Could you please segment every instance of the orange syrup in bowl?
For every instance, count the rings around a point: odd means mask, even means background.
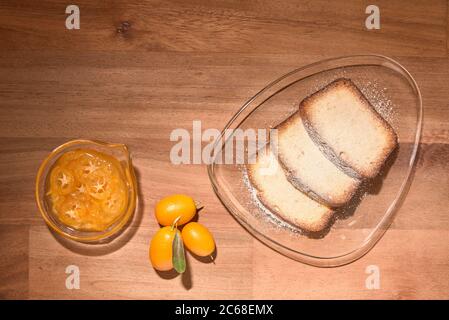
[[[91,149],[76,149],[64,153],[57,160],[51,168],[47,176],[45,191],[45,200],[52,214],[63,224],[72,229],[80,231],[104,231],[121,217],[125,212],[128,206],[129,198],[127,182],[125,173],[118,159],[110,155]]]

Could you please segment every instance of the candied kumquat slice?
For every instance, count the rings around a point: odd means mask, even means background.
[[[66,195],[73,192],[75,184],[75,180],[73,175],[71,171],[60,166],[56,166],[51,173],[50,180],[51,186],[50,193],[55,192],[59,194]]]

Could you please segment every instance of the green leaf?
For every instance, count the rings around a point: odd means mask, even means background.
[[[182,239],[181,234],[177,229],[174,237],[172,249],[173,251],[173,258],[172,262],[175,269],[178,273],[184,273],[186,268],[186,264],[185,253],[184,247]]]

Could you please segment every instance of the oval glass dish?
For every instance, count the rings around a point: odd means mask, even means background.
[[[359,258],[371,249],[392,223],[395,214],[408,191],[420,139],[422,123],[422,101],[420,92],[415,81],[408,71],[397,62],[384,56],[366,55],[343,57],[321,61],[295,70],[275,80],[246,102],[226,125],[216,146],[213,161],[208,167],[209,176],[214,190],[222,202],[234,217],[254,236],[272,248],[285,255],[301,262],[320,267],[332,267],[347,264]],[[280,220],[259,202],[247,178],[244,164],[227,164],[228,150],[236,152],[235,135],[229,134],[229,130],[265,129],[272,128],[298,110],[299,103],[307,96],[315,92],[334,80],[342,77],[351,79],[363,93],[379,113],[392,125],[398,136],[399,148],[392,154],[378,177],[374,179],[359,197],[342,212],[338,213],[332,226],[320,235],[313,237],[307,236],[299,229]]]
[[[51,229],[56,233],[64,238],[86,243],[105,243],[110,241],[121,232],[130,220],[136,208],[137,196],[137,184],[130,154],[126,145],[79,139],[70,141],[61,145],[53,150],[44,160],[39,168],[36,180],[36,187],[35,194],[38,207],[43,218]],[[83,231],[72,228],[62,223],[53,213],[48,203],[45,198],[47,187],[49,180],[48,176],[56,161],[65,153],[77,149],[85,149],[94,150],[113,157],[117,159],[123,170],[125,183],[128,190],[128,202],[123,211],[109,227],[101,231]]]

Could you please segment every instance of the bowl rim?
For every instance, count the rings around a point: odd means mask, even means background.
[[[128,222],[133,215],[136,207],[137,199],[137,183],[132,162],[131,155],[128,148],[125,144],[117,143],[110,143],[97,140],[83,139],[75,139],[66,142],[53,149],[44,159],[39,167],[35,182],[35,199],[41,216],[49,227],[60,236],[76,241],[86,243],[98,242],[110,238],[121,230]],[[122,148],[127,159],[127,167],[125,171],[126,174],[131,183],[131,194],[127,211],[123,215],[119,222],[111,229],[105,232],[92,232],[93,234],[89,236],[79,236],[70,234],[60,229],[48,216],[47,210],[41,205],[39,187],[43,173],[51,159],[58,153],[67,148],[78,144],[88,144],[112,148]]]
[[[416,158],[419,147],[422,130],[423,112],[422,96],[420,90],[416,81],[409,71],[401,64],[397,61],[389,57],[378,54],[362,54],[358,55],[348,55],[329,58],[317,61],[295,69],[284,74],[275,80],[269,83],[244,103],[225,125],[214,145],[213,151],[219,143],[227,143],[223,140],[226,131],[248,107],[251,103],[268,90],[283,80],[301,71],[307,70],[322,64],[333,62],[343,61],[347,59],[377,59],[384,60],[389,63],[398,68],[398,70],[393,70],[406,78],[413,89],[418,100],[417,125],[408,168],[404,179],[398,191],[398,195],[392,202],[381,219],[362,243],[352,250],[332,257],[322,257],[295,250],[276,241],[267,236],[262,232],[253,227],[249,222],[239,216],[238,210],[227,196],[222,193],[214,173],[217,158],[219,154],[215,155],[212,162],[207,167],[208,175],[214,191],[225,207],[238,222],[254,236],[266,245],[280,253],[295,260],[317,267],[335,267],[345,265],[354,261],[362,257],[373,248],[376,243],[380,240],[393,221],[394,215],[407,194],[406,190],[410,187],[416,162]],[[360,63],[343,65],[333,68],[329,68],[312,73],[304,78],[330,70],[354,66],[362,66],[367,64]],[[383,66],[382,64],[375,64],[378,66]]]

